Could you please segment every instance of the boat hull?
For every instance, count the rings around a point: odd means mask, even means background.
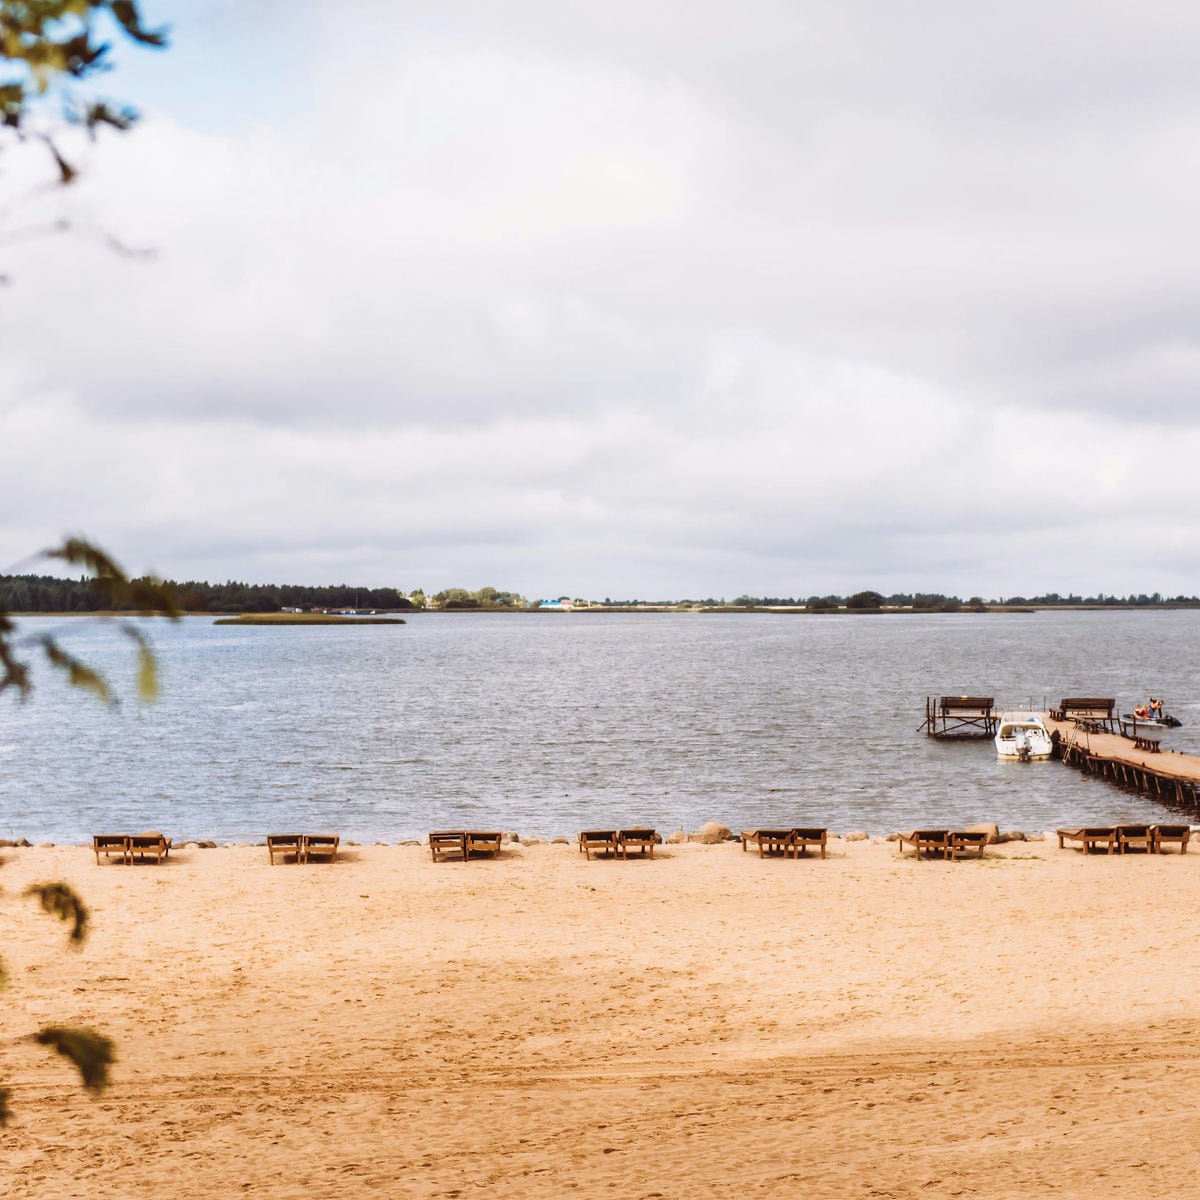
[[[1040,747],[1035,749],[1031,746],[1025,752],[1014,742],[1008,741],[1003,744],[997,738],[996,745],[998,759],[1013,761],[1044,761],[1050,759],[1053,754],[1053,746]]]
[[[1166,724],[1138,719],[1121,719],[1121,733],[1128,738],[1149,742],[1158,742],[1169,729]]]

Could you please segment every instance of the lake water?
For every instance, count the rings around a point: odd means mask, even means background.
[[[1048,829],[1060,824],[1166,819],[1167,809],[1058,764],[1001,764],[989,740],[949,744],[919,734],[926,694],[985,694],[1013,707],[1076,695],[1115,695],[1124,709],[1153,692],[1185,723],[1165,745],[1200,751],[1200,611],[972,615],[418,614],[399,626],[301,628],[216,626],[209,617],[148,625],[161,666],[163,698],[149,707],[133,700],[133,644],[111,624],[82,618],[22,620],[22,634],[52,630],[73,653],[105,669],[128,700],[110,710],[39,669],[37,690],[27,702],[0,697],[0,836],[78,842],[97,832],[160,828],[179,839],[258,840],[269,831],[333,831],[350,840],[394,842],[442,827],[498,828],[539,836],[573,835],[582,827],[647,823],[665,833],[716,819],[730,826],[811,824],[883,834],[914,825],[995,821],[1003,828]]]

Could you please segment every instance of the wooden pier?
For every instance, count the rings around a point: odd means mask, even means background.
[[[1194,814],[1200,813],[1200,756],[1170,751],[1160,751],[1116,733],[1103,731],[1086,721],[1063,720],[1056,709],[1044,717],[1047,727],[1057,739],[1061,762],[1156,800],[1172,808]]]
[[[1057,707],[1041,714],[1054,741],[1058,757],[1065,764],[1193,816],[1200,816],[1200,756],[1160,749],[1157,740],[1125,737],[1121,732],[1114,698],[1076,697],[1062,699]],[[936,738],[979,738],[995,736],[1000,716],[993,697],[965,696],[926,696],[925,718],[918,731]]]

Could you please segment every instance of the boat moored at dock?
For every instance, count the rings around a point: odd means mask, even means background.
[[[999,759],[1016,761],[1033,761],[1046,760],[1052,757],[1054,749],[1052,737],[1039,713],[1025,712],[1002,713],[994,740]]]
[[[1152,743],[1157,743],[1161,738],[1171,727],[1164,721],[1141,718],[1134,716],[1124,716],[1120,721],[1120,728],[1123,736],[1130,739]]]

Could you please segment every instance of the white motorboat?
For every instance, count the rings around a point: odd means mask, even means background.
[[[1053,755],[1053,740],[1040,715],[1029,712],[1003,713],[1000,718],[998,730],[994,740],[998,756],[1002,759],[1018,761],[1048,760]]]

